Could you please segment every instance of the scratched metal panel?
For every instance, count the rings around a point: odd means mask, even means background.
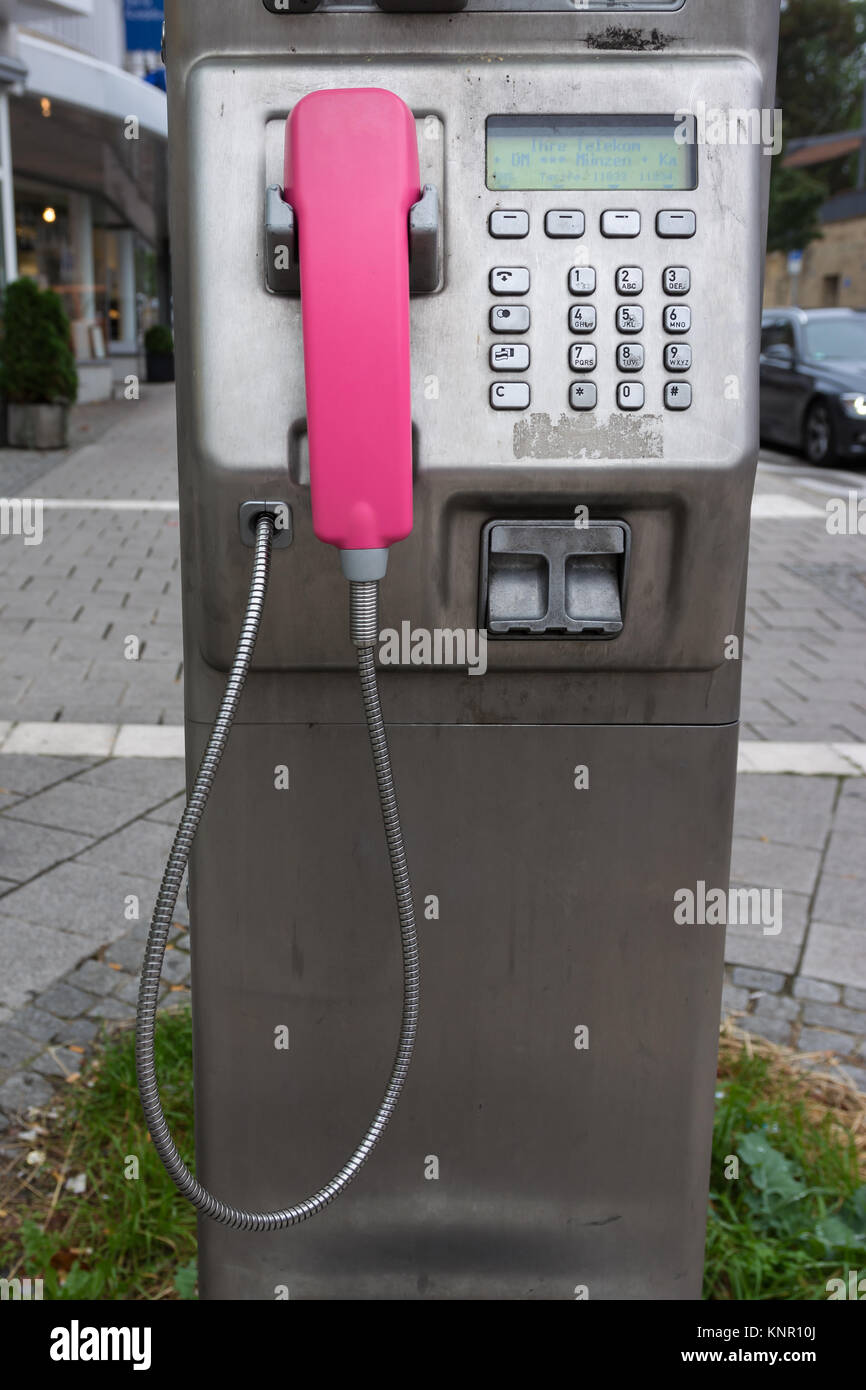
[[[725,928],[674,923],[674,893],[682,887],[728,883],[737,729],[433,728],[391,729],[392,750],[419,919],[422,1003],[418,1045],[406,1089],[391,1126],[353,1186],[328,1210],[302,1226],[272,1234],[243,1234],[200,1222],[201,1293],[208,1298],[273,1301],[282,1285],[293,1299],[574,1299],[576,1285],[588,1285],[590,1299],[696,1299],[700,1288]],[[305,1196],[341,1167],[379,1102],[393,1054],[400,1011],[399,941],[365,733],[360,727],[296,726],[235,729],[207,819],[209,844],[195,859],[192,886],[198,1152],[203,1182],[233,1204],[264,1210]],[[292,791],[274,792],[271,771],[278,761],[291,767]],[[573,789],[577,763],[590,767],[589,790]],[[290,1028],[289,1051],[274,1049],[274,1028]],[[423,913],[429,894],[438,897],[438,919]]]

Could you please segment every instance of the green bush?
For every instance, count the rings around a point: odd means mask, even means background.
[[[78,377],[70,341],[70,323],[60,298],[54,291],[41,289],[33,280],[20,279],[7,286],[3,299],[0,338],[0,392],[13,404],[49,404],[57,402],[72,403],[77,397]]]
[[[170,329],[164,325],[158,324],[148,329],[145,335],[145,351],[149,354],[157,356],[168,356],[174,352],[174,341]]]

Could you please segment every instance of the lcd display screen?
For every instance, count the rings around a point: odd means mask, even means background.
[[[679,119],[671,115],[611,116],[505,116],[488,116],[486,144],[487,187],[492,190],[586,190],[591,191],[692,190],[697,187],[697,150],[694,117]]]

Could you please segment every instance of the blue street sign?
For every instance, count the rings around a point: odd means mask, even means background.
[[[128,51],[159,51],[161,47],[164,16],[164,0],[124,0],[124,8],[126,24],[126,43]]]
[[[804,253],[802,250],[795,250],[788,253],[788,274],[792,276],[799,275],[802,271],[803,267]]]

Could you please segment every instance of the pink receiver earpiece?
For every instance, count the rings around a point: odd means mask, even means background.
[[[411,111],[400,98],[385,89],[319,90],[302,98],[290,113],[286,130],[285,197],[296,213],[300,270],[313,525],[317,537],[343,551],[343,567],[349,578],[384,575],[387,548],[412,530],[412,441],[410,382],[408,214],[421,193],[415,124]]]

